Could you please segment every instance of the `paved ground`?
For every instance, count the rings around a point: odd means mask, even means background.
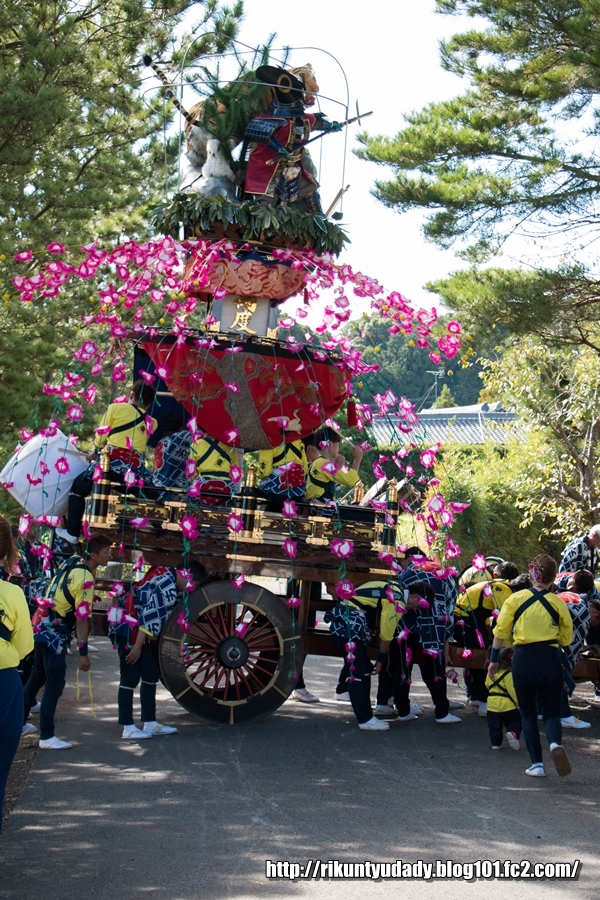
[[[394,724],[388,733],[360,733],[347,706],[331,702],[338,666],[334,659],[308,658],[307,683],[327,701],[311,708],[289,701],[277,714],[257,725],[235,728],[206,726],[189,716],[161,690],[159,717],[180,727],[179,734],[138,743],[122,742],[116,723],[116,658],[107,639],[96,639],[100,652],[92,656],[97,720],[92,719],[88,702],[76,703],[73,668],[60,708],[57,733],[77,742],[73,751],[40,752],[7,828],[0,838],[0,899],[75,900],[87,896],[109,900],[222,900],[226,898],[382,898],[443,896],[445,900],[523,896],[532,900],[598,898],[599,764],[600,709],[585,709],[592,692],[583,687],[577,705],[596,726],[588,732],[568,733],[566,739],[575,772],[561,781],[552,771],[544,781],[525,778],[526,752],[490,751],[485,722],[466,710],[460,726],[437,726],[423,684],[414,685],[414,698],[427,704],[424,715],[416,722]],[[265,859],[304,862],[310,859],[353,861],[527,859],[537,862],[582,860],[582,872],[579,881],[527,881],[520,885],[498,881],[445,881],[439,886],[420,881],[265,881]]]

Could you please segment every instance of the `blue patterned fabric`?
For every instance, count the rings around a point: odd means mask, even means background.
[[[582,535],[572,540],[565,549],[559,565],[559,572],[574,572],[581,569],[585,569],[591,571],[595,576],[598,557],[597,551],[587,543],[587,535]]]
[[[140,627],[157,638],[163,628],[170,613],[177,601],[177,587],[175,573],[170,569],[165,569],[161,567],[156,575],[140,586],[133,588],[135,608]]]
[[[247,126],[244,137],[248,141],[257,143],[268,144],[280,128],[286,125],[286,119],[254,118]]]
[[[306,488],[305,483],[296,487],[289,486],[289,482],[286,473],[276,468],[271,474],[259,483],[260,490],[266,493],[292,499],[303,499]]]
[[[160,488],[184,488],[188,485],[185,468],[189,455],[192,439],[191,434],[186,430],[164,437],[157,445],[154,456],[155,468],[152,478],[153,485]]]
[[[424,581],[430,584],[435,592],[435,599],[430,609],[408,610],[403,617],[403,626],[407,627],[418,639],[423,649],[435,654],[443,652],[445,642],[452,639],[454,628],[454,611],[458,590],[456,583],[452,578],[443,580],[435,578],[431,573],[419,570],[410,565],[402,573],[400,580],[404,587],[408,587],[418,581]]]
[[[340,603],[325,613],[324,621],[330,624],[330,634],[344,639],[347,641],[351,640],[358,641],[368,644],[371,640],[371,633],[367,624],[366,614],[364,610],[350,607],[345,604]]]

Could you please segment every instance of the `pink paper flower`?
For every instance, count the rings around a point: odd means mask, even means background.
[[[484,571],[487,566],[487,562],[485,557],[481,554],[477,554],[472,558],[472,563],[473,567],[479,571]]]
[[[241,390],[238,384],[234,382],[226,382],[224,386],[231,393],[237,393]]]
[[[343,579],[338,582],[336,586],[336,593],[339,598],[343,600],[350,599],[354,595],[355,591],[355,585],[348,579]]]
[[[243,472],[242,468],[236,465],[232,465],[230,468],[230,479],[236,484],[240,482],[242,478]]]
[[[225,437],[227,445],[233,445],[239,437],[239,431],[236,427],[225,432]]]
[[[70,420],[74,422],[79,422],[83,417],[83,410],[80,404],[72,404],[68,410],[67,415]]]
[[[330,544],[331,552],[340,559],[347,559],[352,554],[354,546],[354,542],[346,539],[333,539]]]
[[[27,262],[31,260],[33,256],[32,251],[28,250],[19,252],[14,255],[14,259],[18,262]]]
[[[182,610],[179,614],[177,618],[177,623],[181,631],[186,632],[191,631],[192,625],[187,618],[186,611]]]
[[[292,597],[287,600],[287,604],[290,609],[293,609],[299,607],[301,603],[301,598],[296,597]]]
[[[470,504],[468,503],[462,503],[451,501],[449,504],[450,508],[453,512],[458,514],[462,512],[468,508]]]
[[[328,473],[326,474],[335,475],[338,471],[338,466],[335,461],[329,460],[322,465],[322,471]]]
[[[137,517],[129,520],[130,525],[135,528],[141,528],[146,526],[149,522],[149,518],[145,517]]]
[[[227,524],[229,528],[233,531],[237,533],[243,530],[244,525],[243,518],[237,514],[232,512],[227,519]]]
[[[180,522],[180,528],[185,538],[192,540],[198,537],[197,521],[192,515],[185,515]]]
[[[446,544],[446,551],[445,555],[449,558],[453,558],[457,557],[461,555],[461,549],[459,545],[448,537]]]
[[[66,457],[62,456],[57,459],[54,465],[54,467],[59,474],[66,474],[70,471],[70,467],[68,461]]]
[[[430,449],[427,449],[420,453],[420,461],[422,465],[426,468],[431,468],[435,463],[436,457],[434,451]]]
[[[283,501],[283,507],[282,511],[285,518],[289,518],[291,519],[297,517],[297,506],[295,501],[287,499]]]
[[[192,459],[187,459],[185,466],[186,476],[188,479],[194,477],[196,470],[196,461]]]
[[[454,320],[452,320],[447,323],[446,327],[447,331],[453,334],[462,334],[462,328],[459,322]]]
[[[47,244],[46,248],[50,254],[59,255],[57,254],[62,254],[66,252],[66,248],[61,242],[55,241]]]
[[[290,538],[286,538],[282,545],[282,549],[287,556],[292,559],[297,556],[297,542]]]
[[[18,532],[20,536],[26,535],[29,530],[31,523],[31,516],[26,513],[22,513],[19,519],[18,528]]]
[[[80,619],[88,619],[91,614],[91,608],[90,604],[86,601],[82,601],[76,608],[75,612],[75,616]]]
[[[246,580],[246,577],[244,573],[240,573],[236,575],[231,579],[232,586],[237,589],[241,589],[244,584]]]

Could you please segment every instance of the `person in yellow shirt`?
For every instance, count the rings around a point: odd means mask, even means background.
[[[529,566],[531,588],[514,593],[504,603],[496,624],[488,674],[492,679],[497,674],[499,654],[504,643],[512,639],[514,646],[512,669],[514,684],[523,722],[523,733],[532,764],[525,773],[535,777],[544,777],[545,773],[537,718],[538,708],[542,715],[552,758],[559,776],[571,773],[571,766],[562,742],[561,707],[563,684],[563,671],[560,647],[568,647],[571,643],[573,627],[571,617],[564,601],[550,590],[554,583],[557,571],[556,561],[546,554],[539,554]]]
[[[111,541],[106,535],[92,536],[87,543],[84,558],[74,556],[64,562],[50,583],[45,600],[33,620],[35,631],[34,665],[24,691],[24,733],[36,731],[36,727],[26,722],[39,690],[45,685],[40,708],[40,749],[69,749],[73,744],[58,739],[55,734],[54,718],[57,705],[65,686],[67,644],[71,634],[75,629],[79,654],[79,668],[85,672],[89,671],[88,638],[94,592],[95,574],[98,567],[107,565],[111,555]]]
[[[501,749],[503,741],[503,731],[506,727],[506,734],[510,747],[514,750],[520,749],[519,737],[521,732],[522,724],[511,669],[514,649],[510,647],[503,647],[500,651],[498,659],[498,671],[493,677],[488,674],[485,684],[488,692],[487,707],[487,721],[493,750]]]
[[[210,505],[226,505],[230,498],[234,488],[234,483],[230,476],[232,466],[237,462],[237,452],[235,448],[231,447],[208,434],[193,443],[190,452],[190,458],[196,462],[196,469],[195,478],[187,494],[202,503]]]
[[[24,594],[19,586],[0,580],[0,831],[2,826],[2,811],[8,775],[21,737],[23,720],[23,687],[18,672],[19,661],[32,652],[34,642],[29,610]],[[13,574],[17,560],[17,554],[8,520],[0,515],[0,565],[8,576]]]
[[[473,583],[458,593],[454,615],[454,640],[459,646],[469,649],[487,649],[491,644],[491,626],[507,598],[511,596],[513,589],[509,582],[519,575],[518,567],[509,561],[495,565],[491,572],[492,580]],[[485,670],[472,668],[465,670],[465,684],[470,705],[478,707],[478,714],[482,717],[486,716],[487,691],[485,684]]]
[[[147,499],[158,497],[158,491],[152,488],[152,473],[144,466],[144,456],[147,446],[148,428],[151,434],[157,427],[157,421],[146,413],[155,401],[156,390],[141,379],[134,383],[127,402],[110,404],[98,427],[94,442],[96,450],[92,455],[107,446],[110,458],[111,481],[121,485],[127,485],[128,489],[137,492],[142,488]],[[56,536],[72,544],[78,543],[85,507],[86,498],[92,493],[95,464],[92,458],[89,467],[74,480],[70,491],[66,527],[56,529]]]
[[[353,448],[353,456],[351,466],[346,469],[346,460],[340,453],[341,435],[332,428],[326,426],[304,442],[309,463],[307,483],[305,498],[309,500],[326,501],[334,501],[337,485],[349,488],[355,486],[360,479],[358,471],[363,455],[363,450],[358,446]]]
[[[282,432],[284,442],[275,448],[259,450],[259,462],[258,469],[259,489],[267,496],[292,499],[299,499],[304,497],[308,470],[308,462],[304,442],[296,435],[301,429],[301,421],[297,418],[293,418]]]

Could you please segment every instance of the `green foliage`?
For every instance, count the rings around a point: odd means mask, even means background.
[[[482,383],[480,378],[481,366],[476,362],[463,368],[459,360],[447,361],[444,366],[436,367],[429,358],[428,351],[409,344],[410,336],[389,334],[389,320],[373,315],[348,323],[345,330],[355,341],[356,345],[364,354],[365,361],[370,365],[376,364],[380,366],[380,372],[363,376],[357,387],[358,396],[363,403],[371,403],[373,394],[390,389],[398,396],[403,396],[425,408],[430,407],[434,400],[434,377],[431,373],[437,370],[444,373],[444,385],[446,382],[457,405],[469,405],[477,402]],[[475,360],[480,356],[492,357],[496,355],[494,348],[501,336],[491,329],[481,330],[471,342],[465,335],[466,347],[475,347],[465,359]]]
[[[600,22],[598,0],[437,0],[439,12],[479,17],[481,24],[441,44],[442,66],[465,79],[466,91],[459,97],[431,104],[405,116],[405,126],[393,137],[361,135],[358,155],[391,168],[393,177],[377,181],[373,194],[386,205],[401,212],[416,208],[427,211],[424,235],[443,248],[453,246],[477,267],[500,250],[508,237],[515,234],[563,245],[567,258],[594,238],[598,225],[597,195],[600,184],[596,147],[600,126],[599,94]],[[534,333],[549,339],[596,346],[598,281],[584,266],[561,263],[555,272],[545,268],[530,272],[472,269],[430,286],[452,308],[472,312],[477,321],[499,317],[516,333]]]
[[[266,105],[266,97],[271,89],[269,85],[257,82],[255,69],[269,62],[271,39],[265,47],[258,48],[252,61],[240,60],[240,69],[234,80],[226,85],[220,84],[219,69],[214,73],[204,66],[202,70],[206,81],[201,93],[210,92],[203,102],[203,108],[200,120],[204,128],[219,140],[229,157],[229,161],[236,170],[243,162],[233,160],[230,152],[230,142],[236,144],[240,142],[250,121],[257,115],[264,112]],[[287,57],[285,53],[282,65]]]
[[[552,522],[552,532],[566,537],[597,522],[600,511],[600,494],[597,483],[597,472],[600,459],[600,359],[596,353],[586,348],[576,351],[550,348],[539,340],[528,338],[515,343],[501,361],[487,364],[484,381],[510,403],[541,440],[540,447],[528,465],[524,464],[514,483],[523,490],[522,506],[527,512],[528,521],[540,513]]]
[[[433,403],[431,408],[436,408],[440,409],[449,408],[457,406],[456,402],[452,394],[448,384],[444,384],[440,393],[436,401]]]
[[[452,445],[445,448],[434,473],[441,481],[438,489],[447,501],[469,502],[469,508],[455,518],[450,530],[451,537],[461,546],[462,556],[454,563],[461,568],[468,565],[476,552],[499,556],[514,562],[522,568],[540,552],[546,552],[556,558],[560,557],[562,543],[547,535],[548,526],[542,509],[527,515],[520,510],[527,484],[524,474],[524,461],[534,457],[534,446],[528,448],[526,442],[514,442],[505,447],[490,443],[476,446]]]
[[[190,0],[152,0],[136,4],[126,0],[56,0],[52,5],[38,0],[8,0],[3,5],[3,38],[0,44],[0,306],[0,455],[3,461],[17,443],[21,427],[43,426],[56,407],[54,399],[41,393],[44,382],[56,384],[65,368],[77,371],[71,356],[83,337],[78,330],[81,314],[93,311],[90,300],[98,288],[97,280],[63,291],[57,298],[36,300],[30,307],[18,302],[9,280],[16,274],[29,274],[46,262],[44,245],[58,239],[72,249],[99,239],[105,242],[149,235],[149,205],[156,203],[164,190],[165,164],[162,135],[165,122],[159,103],[155,109],[143,98],[140,60],[144,50],[156,56],[171,52],[177,61],[183,49],[191,47],[190,61],[225,48],[236,32],[242,6],[221,7],[218,0],[195,4]],[[75,433],[89,435],[96,412],[87,405],[85,418]],[[14,252],[27,248],[34,250],[34,260],[27,265],[13,263]],[[100,381],[99,407],[115,385]],[[167,169],[174,158],[175,140],[167,145]],[[88,336],[101,344],[104,332],[91,328]],[[196,28],[209,32],[192,45]],[[182,34],[183,19],[192,32]]]
[[[253,240],[275,241],[287,235],[295,242],[309,243],[319,253],[328,252],[338,255],[349,238],[338,225],[322,216],[287,207],[268,207],[246,201],[240,204],[233,204],[224,199],[208,199],[192,194],[178,194],[170,202],[155,207],[153,222],[155,228],[165,234],[178,236],[180,223],[191,230],[197,225],[206,233],[218,222],[225,226],[240,226],[242,241]]]

